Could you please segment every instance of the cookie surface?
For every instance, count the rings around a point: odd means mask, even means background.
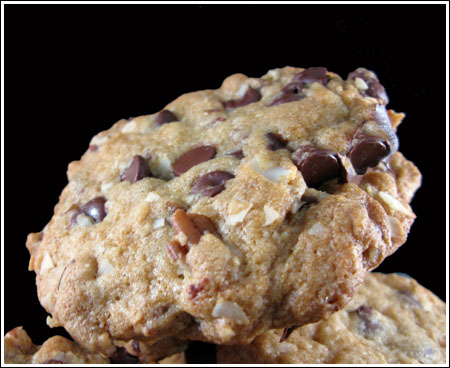
[[[184,353],[177,353],[163,359],[158,362],[151,360],[142,359],[142,354],[137,350],[140,346],[135,343],[118,349],[112,357],[107,357],[100,353],[93,353],[84,349],[74,342],[67,339],[61,336],[54,336],[45,341],[42,345],[35,345],[22,327],[17,327],[7,333],[4,338],[4,362],[7,364],[136,364],[145,363],[150,364],[154,363],[167,364],[185,364]]]
[[[241,73],[228,77],[220,89],[200,91],[183,95],[155,114],[119,121],[110,129],[95,136],[81,160],[70,163],[68,171],[69,183],[63,191],[53,217],[42,232],[28,235],[27,246],[31,254],[30,269],[36,271],[39,300],[44,307],[83,347],[109,355],[132,339],[151,344],[160,340],[175,338],[210,341],[223,344],[247,343],[265,330],[315,322],[344,307],[362,283],[366,274],[403,243],[415,216],[408,204],[421,181],[419,170],[399,153],[395,129],[404,116],[385,109],[387,94],[372,72],[359,68],[344,80],[323,68],[286,68],[270,70],[263,78],[248,78]]]
[[[250,345],[218,346],[218,363],[242,364],[382,364],[445,363],[446,349],[446,326],[445,303],[428,290],[421,286],[413,279],[395,274],[383,274],[376,273],[368,275],[365,282],[353,299],[344,309],[334,314],[326,320],[296,329],[284,342],[280,342],[284,330],[271,330],[256,338]]]

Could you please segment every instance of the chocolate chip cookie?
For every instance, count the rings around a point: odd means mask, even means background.
[[[41,346],[33,344],[31,339],[22,327],[17,327],[5,334],[4,341],[4,362],[7,364],[105,364],[110,363],[109,359],[99,353],[92,353],[85,350],[75,343],[61,336],[56,336],[52,337],[46,341]]]
[[[404,243],[415,216],[408,203],[422,180],[418,169],[398,152],[396,129],[404,115],[387,109],[388,96],[373,72],[360,68],[349,74],[346,80],[322,67],[302,68],[285,67],[271,70],[261,78],[249,78],[241,74],[229,76],[219,89],[184,94],[157,113],[119,121],[110,129],[95,136],[80,161],[71,162],[68,169],[68,183],[61,195],[52,219],[41,232],[28,235],[27,246],[31,255],[29,269],[36,271],[39,300],[44,307],[82,346],[111,356],[121,346],[135,340],[149,344],[172,338],[209,341],[223,344],[246,343],[270,328],[281,328],[315,322],[344,307],[362,283],[367,273]]]
[[[61,336],[55,336],[48,339],[41,345],[35,345],[22,327],[17,327],[7,333],[4,338],[4,362],[7,364],[138,364],[142,363],[181,364],[185,363],[184,353],[179,353],[172,355],[157,362],[151,360],[139,359],[139,345],[136,341],[133,346],[127,346],[117,349],[115,353],[109,358],[100,353],[90,352],[84,349],[77,344]]]
[[[271,330],[256,338],[250,345],[218,346],[218,363],[265,364],[383,364],[445,363],[446,349],[446,325],[445,304],[439,298],[412,279],[401,275],[373,273],[368,275],[365,282],[353,299],[344,309],[334,314],[326,320],[299,328],[293,331],[289,329]]]

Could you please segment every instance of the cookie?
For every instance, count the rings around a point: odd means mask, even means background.
[[[178,353],[163,359],[158,362],[139,359],[136,355],[136,343],[134,349],[127,347],[120,348],[109,358],[100,353],[93,353],[84,349],[77,344],[61,336],[54,336],[45,341],[41,346],[33,344],[26,331],[21,327],[17,327],[7,333],[4,338],[4,362],[7,364],[129,364],[148,363],[171,364],[185,364],[184,353]]]
[[[396,274],[386,274],[374,273],[368,275],[365,282],[353,299],[344,309],[334,314],[326,320],[295,329],[284,342],[279,342],[287,337],[288,331],[281,329],[269,331],[258,337],[249,345],[218,346],[218,363],[241,364],[383,364],[446,363],[446,306],[437,296],[417,283],[414,279]]]
[[[110,363],[109,359],[99,353],[91,353],[82,348],[77,344],[61,336],[55,336],[50,338],[46,341],[41,346],[33,344],[31,339],[22,327],[17,327],[5,334],[4,341],[4,362],[7,364],[105,364]]]
[[[247,343],[266,330],[315,322],[344,307],[362,283],[366,274],[404,243],[415,216],[408,203],[422,180],[418,169],[397,151],[398,143],[395,131],[404,116],[386,108],[387,94],[373,72],[359,68],[345,80],[321,67],[305,69],[286,67],[272,70],[260,78],[249,78],[241,74],[229,76],[219,89],[184,94],[155,114],[119,121],[110,129],[95,136],[80,161],[71,162],[68,169],[68,183],[61,195],[51,220],[42,231],[28,235],[27,246],[31,255],[29,269],[35,271],[39,299],[44,308],[84,347],[111,356],[117,347],[134,340],[151,344],[163,339],[175,338],[206,341],[224,344]]]

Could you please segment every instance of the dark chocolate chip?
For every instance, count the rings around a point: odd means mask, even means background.
[[[147,162],[141,155],[134,156],[130,165],[124,172],[120,175],[121,181],[129,181],[130,183],[134,183],[146,177],[150,177],[151,173]]]
[[[305,84],[309,85],[315,82],[324,85],[328,84],[329,78],[327,75],[327,69],[324,67],[310,67],[301,72],[297,74],[293,77],[292,82],[299,82],[305,85]]]
[[[169,110],[163,110],[159,112],[155,120],[155,126],[158,127],[164,124],[169,123],[174,121],[178,121],[178,119],[174,113]]]
[[[292,160],[302,174],[303,177],[308,187],[316,188],[327,181],[339,177],[341,170],[341,166],[336,154],[332,151],[311,146],[302,146],[292,154]]]
[[[228,172],[224,171],[216,171],[205,174],[197,179],[194,183],[190,193],[193,194],[197,194],[203,197],[205,196],[210,197],[214,197],[225,189],[225,182],[230,179],[234,178],[234,175]]]
[[[112,364],[138,364],[140,363],[139,358],[129,354],[126,349],[122,347],[118,347],[114,353],[110,356],[110,360]]]
[[[275,98],[269,105],[270,106],[275,106],[281,104],[297,101],[306,97],[302,94],[301,94],[303,87],[300,82],[292,82],[288,84],[287,84]]]
[[[43,362],[41,363],[44,364],[66,364],[63,361],[55,359],[49,359]]]
[[[77,223],[77,218],[80,214],[84,214],[91,217],[96,223],[100,222],[106,217],[107,213],[105,207],[106,199],[103,197],[96,197],[83,205],[73,214],[70,221],[72,225]]]
[[[358,307],[355,311],[359,318],[363,321],[365,328],[367,332],[373,332],[378,328],[380,327],[376,320],[375,321],[372,307],[365,305],[360,305],[362,306]]]
[[[172,166],[175,176],[178,176],[188,171],[192,167],[196,165],[209,160],[213,158],[216,154],[216,147],[209,145],[203,145],[205,146],[196,147],[185,153],[181,156],[174,162]]]
[[[368,167],[374,167],[384,158],[389,155],[390,150],[387,143],[382,138],[374,136],[362,135],[360,134],[353,140],[352,145],[347,155],[350,159],[353,166],[357,174],[361,175],[365,173]]]
[[[235,100],[231,100],[224,102],[223,103],[224,108],[236,108],[244,106],[260,100],[262,96],[258,89],[254,89],[249,87],[245,93],[241,98]]]
[[[106,199],[103,197],[96,197],[85,204],[80,208],[85,214],[93,218],[97,224],[98,223],[101,222],[105,217],[107,214],[105,208]]]
[[[372,97],[378,99],[383,105],[387,104],[389,100],[384,88],[380,83],[378,79],[374,73],[364,68],[359,68],[349,74],[348,77],[350,79],[360,78],[367,84],[368,88],[367,90],[361,92],[362,95]]]
[[[237,150],[226,153],[228,155],[230,155],[236,157],[237,159],[241,159],[245,157],[244,156],[242,149],[238,150]]]
[[[329,82],[329,78],[327,75],[327,69],[323,67],[311,67],[295,75],[290,83],[285,86],[282,90],[268,106],[274,106],[280,104],[296,101],[301,99],[305,97],[302,93],[303,89],[313,83],[316,82],[320,84],[325,85]]]
[[[281,337],[279,341],[281,343],[287,340],[288,338],[297,327],[298,329],[298,326],[294,326],[292,327],[286,328],[284,329]]]
[[[269,141],[268,145],[267,146],[268,149],[274,151],[281,149],[285,149],[287,147],[288,141],[285,139],[279,134],[270,132],[266,135]]]

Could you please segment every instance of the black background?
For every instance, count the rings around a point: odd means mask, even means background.
[[[421,169],[423,183],[411,205],[418,216],[406,244],[380,266],[378,271],[407,273],[445,300],[446,281],[445,208],[445,5],[318,5],[5,5],[5,183],[4,332],[22,324],[36,343],[42,343],[49,335],[65,333],[62,329],[50,330],[45,323],[46,314],[38,302],[35,287],[35,273],[27,271],[29,256],[24,244],[28,233],[40,231],[50,219],[59,195],[67,181],[65,173],[69,162],[81,158],[94,134],[108,128],[119,119],[157,112],[180,94],[197,90],[218,88],[225,77],[238,71],[252,77],[262,76],[270,69],[288,65],[300,67],[324,66],[346,78],[347,74],[360,66],[374,70],[387,91],[391,101],[388,107],[407,114],[398,131],[401,151]]]

